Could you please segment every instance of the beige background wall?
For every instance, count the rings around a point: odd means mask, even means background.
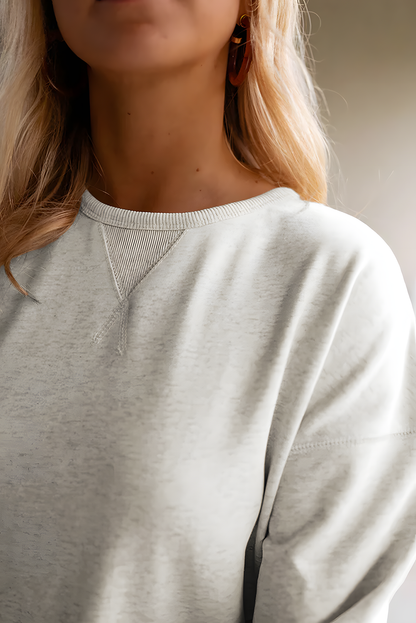
[[[309,0],[308,5],[311,16],[311,35],[310,42],[316,62],[316,79],[326,98],[330,114],[328,118],[329,131],[340,166],[342,177],[337,174],[335,166],[331,177],[332,189],[329,199],[329,204],[352,214],[360,213],[359,218],[379,233],[393,250],[401,266],[409,291],[416,296],[416,195],[414,191],[416,180],[416,0]]]
[[[416,0],[309,0],[307,5],[311,16],[311,25],[305,24],[307,30],[311,31],[310,44],[316,63],[316,80],[324,93],[330,114],[326,113],[328,129],[338,161],[332,168],[329,204],[359,218],[377,232],[389,245],[399,261],[408,290],[416,311],[416,145]],[[388,623],[416,623],[416,564],[391,604]]]

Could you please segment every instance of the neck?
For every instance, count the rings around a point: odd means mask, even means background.
[[[99,199],[125,209],[145,211],[185,211],[227,203],[227,187],[232,194],[234,188],[246,183],[248,175],[252,183],[256,176],[246,171],[232,155],[226,143],[223,127],[224,93],[224,80],[219,80],[217,68],[200,67],[157,77],[141,77],[137,84],[119,77],[116,82],[90,71],[90,101],[92,138],[95,152],[105,175],[97,175],[88,189]],[[259,192],[263,192],[264,186],[260,185]]]

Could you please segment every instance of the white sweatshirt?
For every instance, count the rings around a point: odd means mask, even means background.
[[[0,270],[0,623],[365,623],[386,623],[389,603],[416,559],[416,319],[399,265],[387,242],[359,219],[323,205],[305,202],[293,191],[282,187],[247,200],[190,213],[135,212],[104,205],[85,190],[79,212],[71,228],[55,242],[12,260],[12,272],[31,297],[19,293]]]

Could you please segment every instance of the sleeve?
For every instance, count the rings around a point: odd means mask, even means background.
[[[381,238],[362,262],[334,331],[332,341],[283,471],[273,504],[267,531],[262,544],[262,558],[258,577],[252,623],[387,623],[390,602],[416,560],[416,339],[415,316],[399,264],[389,246]]]

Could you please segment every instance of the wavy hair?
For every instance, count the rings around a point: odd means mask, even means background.
[[[44,70],[45,62],[52,67],[58,83],[71,90],[70,80],[87,78],[87,65],[72,52],[65,42],[55,45],[49,34],[58,28],[51,0],[0,0],[0,265],[15,288],[27,297],[28,292],[21,287],[11,273],[10,263],[13,258],[45,246],[55,241],[71,227],[78,213],[83,193],[99,164],[95,155],[91,137],[88,85],[73,97],[64,97],[52,87]],[[293,188],[304,200],[326,202],[329,153],[328,142],[320,119],[316,88],[305,60],[306,39],[303,32],[303,9],[298,0],[252,0],[250,13],[253,59],[249,73],[242,86],[234,87],[226,79],[224,128],[230,150],[239,162],[274,185]]]

